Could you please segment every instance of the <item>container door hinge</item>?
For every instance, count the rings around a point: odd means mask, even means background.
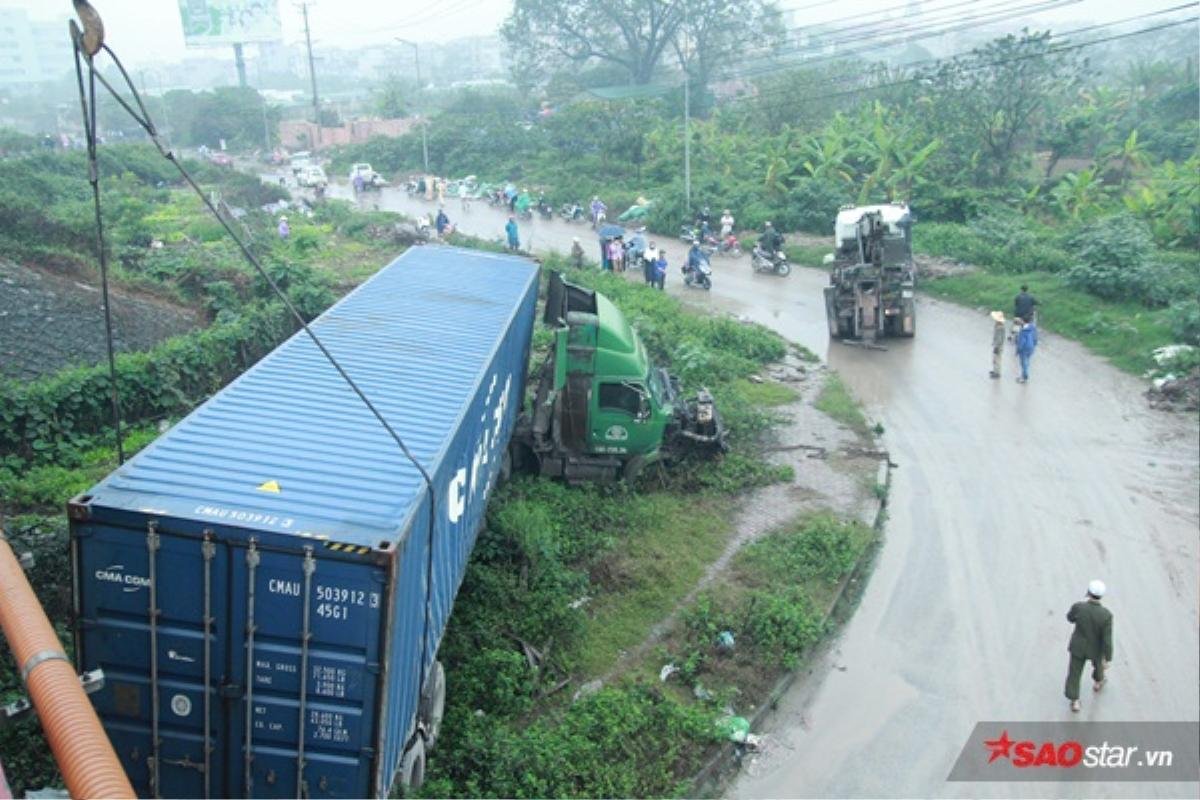
[[[221,698],[234,699],[241,699],[244,695],[244,688],[241,684],[233,683],[221,683],[218,688],[218,693]]]

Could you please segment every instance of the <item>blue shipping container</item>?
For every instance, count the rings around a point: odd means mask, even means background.
[[[107,684],[92,698],[135,788],[144,797],[386,797],[407,744],[415,742],[421,686],[435,675],[436,652],[503,459],[523,394],[536,303],[538,267],[522,258],[444,247],[412,248],[320,317],[312,328],[395,429],[433,480],[433,501],[419,472],[303,332],[294,336],[70,506],[79,667],[104,670]]]

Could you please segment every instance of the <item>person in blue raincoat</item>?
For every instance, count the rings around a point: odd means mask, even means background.
[[[507,239],[508,250],[515,251],[519,250],[519,231],[515,216],[510,215],[505,226],[505,231]]]
[[[1022,374],[1016,379],[1020,383],[1027,383],[1029,378],[1029,370],[1030,362],[1038,343],[1038,331],[1036,325],[1033,321],[1025,321],[1017,335],[1016,348]]]

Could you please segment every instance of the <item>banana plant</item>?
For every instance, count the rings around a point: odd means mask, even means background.
[[[1098,169],[1094,166],[1064,175],[1061,181],[1052,190],[1051,194],[1060,210],[1071,219],[1076,220],[1088,218],[1098,211],[1105,197],[1105,191],[1103,179],[1099,175]]]

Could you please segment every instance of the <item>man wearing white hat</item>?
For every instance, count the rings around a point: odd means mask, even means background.
[[[1080,686],[1082,673],[1086,662],[1090,660],[1093,665],[1092,677],[1094,691],[1099,693],[1105,682],[1105,671],[1113,656],[1112,613],[1100,604],[1106,589],[1105,584],[1099,579],[1089,582],[1086,599],[1075,603],[1068,612],[1067,620],[1075,625],[1069,644],[1070,662],[1064,693],[1071,703],[1071,710],[1077,713],[1080,709]]]
[[[989,374],[992,379],[1000,379],[1001,373],[1002,353],[1006,337],[1005,326],[1005,318],[1002,311],[994,310],[990,315],[994,322],[992,348],[993,352],[992,369]]]

